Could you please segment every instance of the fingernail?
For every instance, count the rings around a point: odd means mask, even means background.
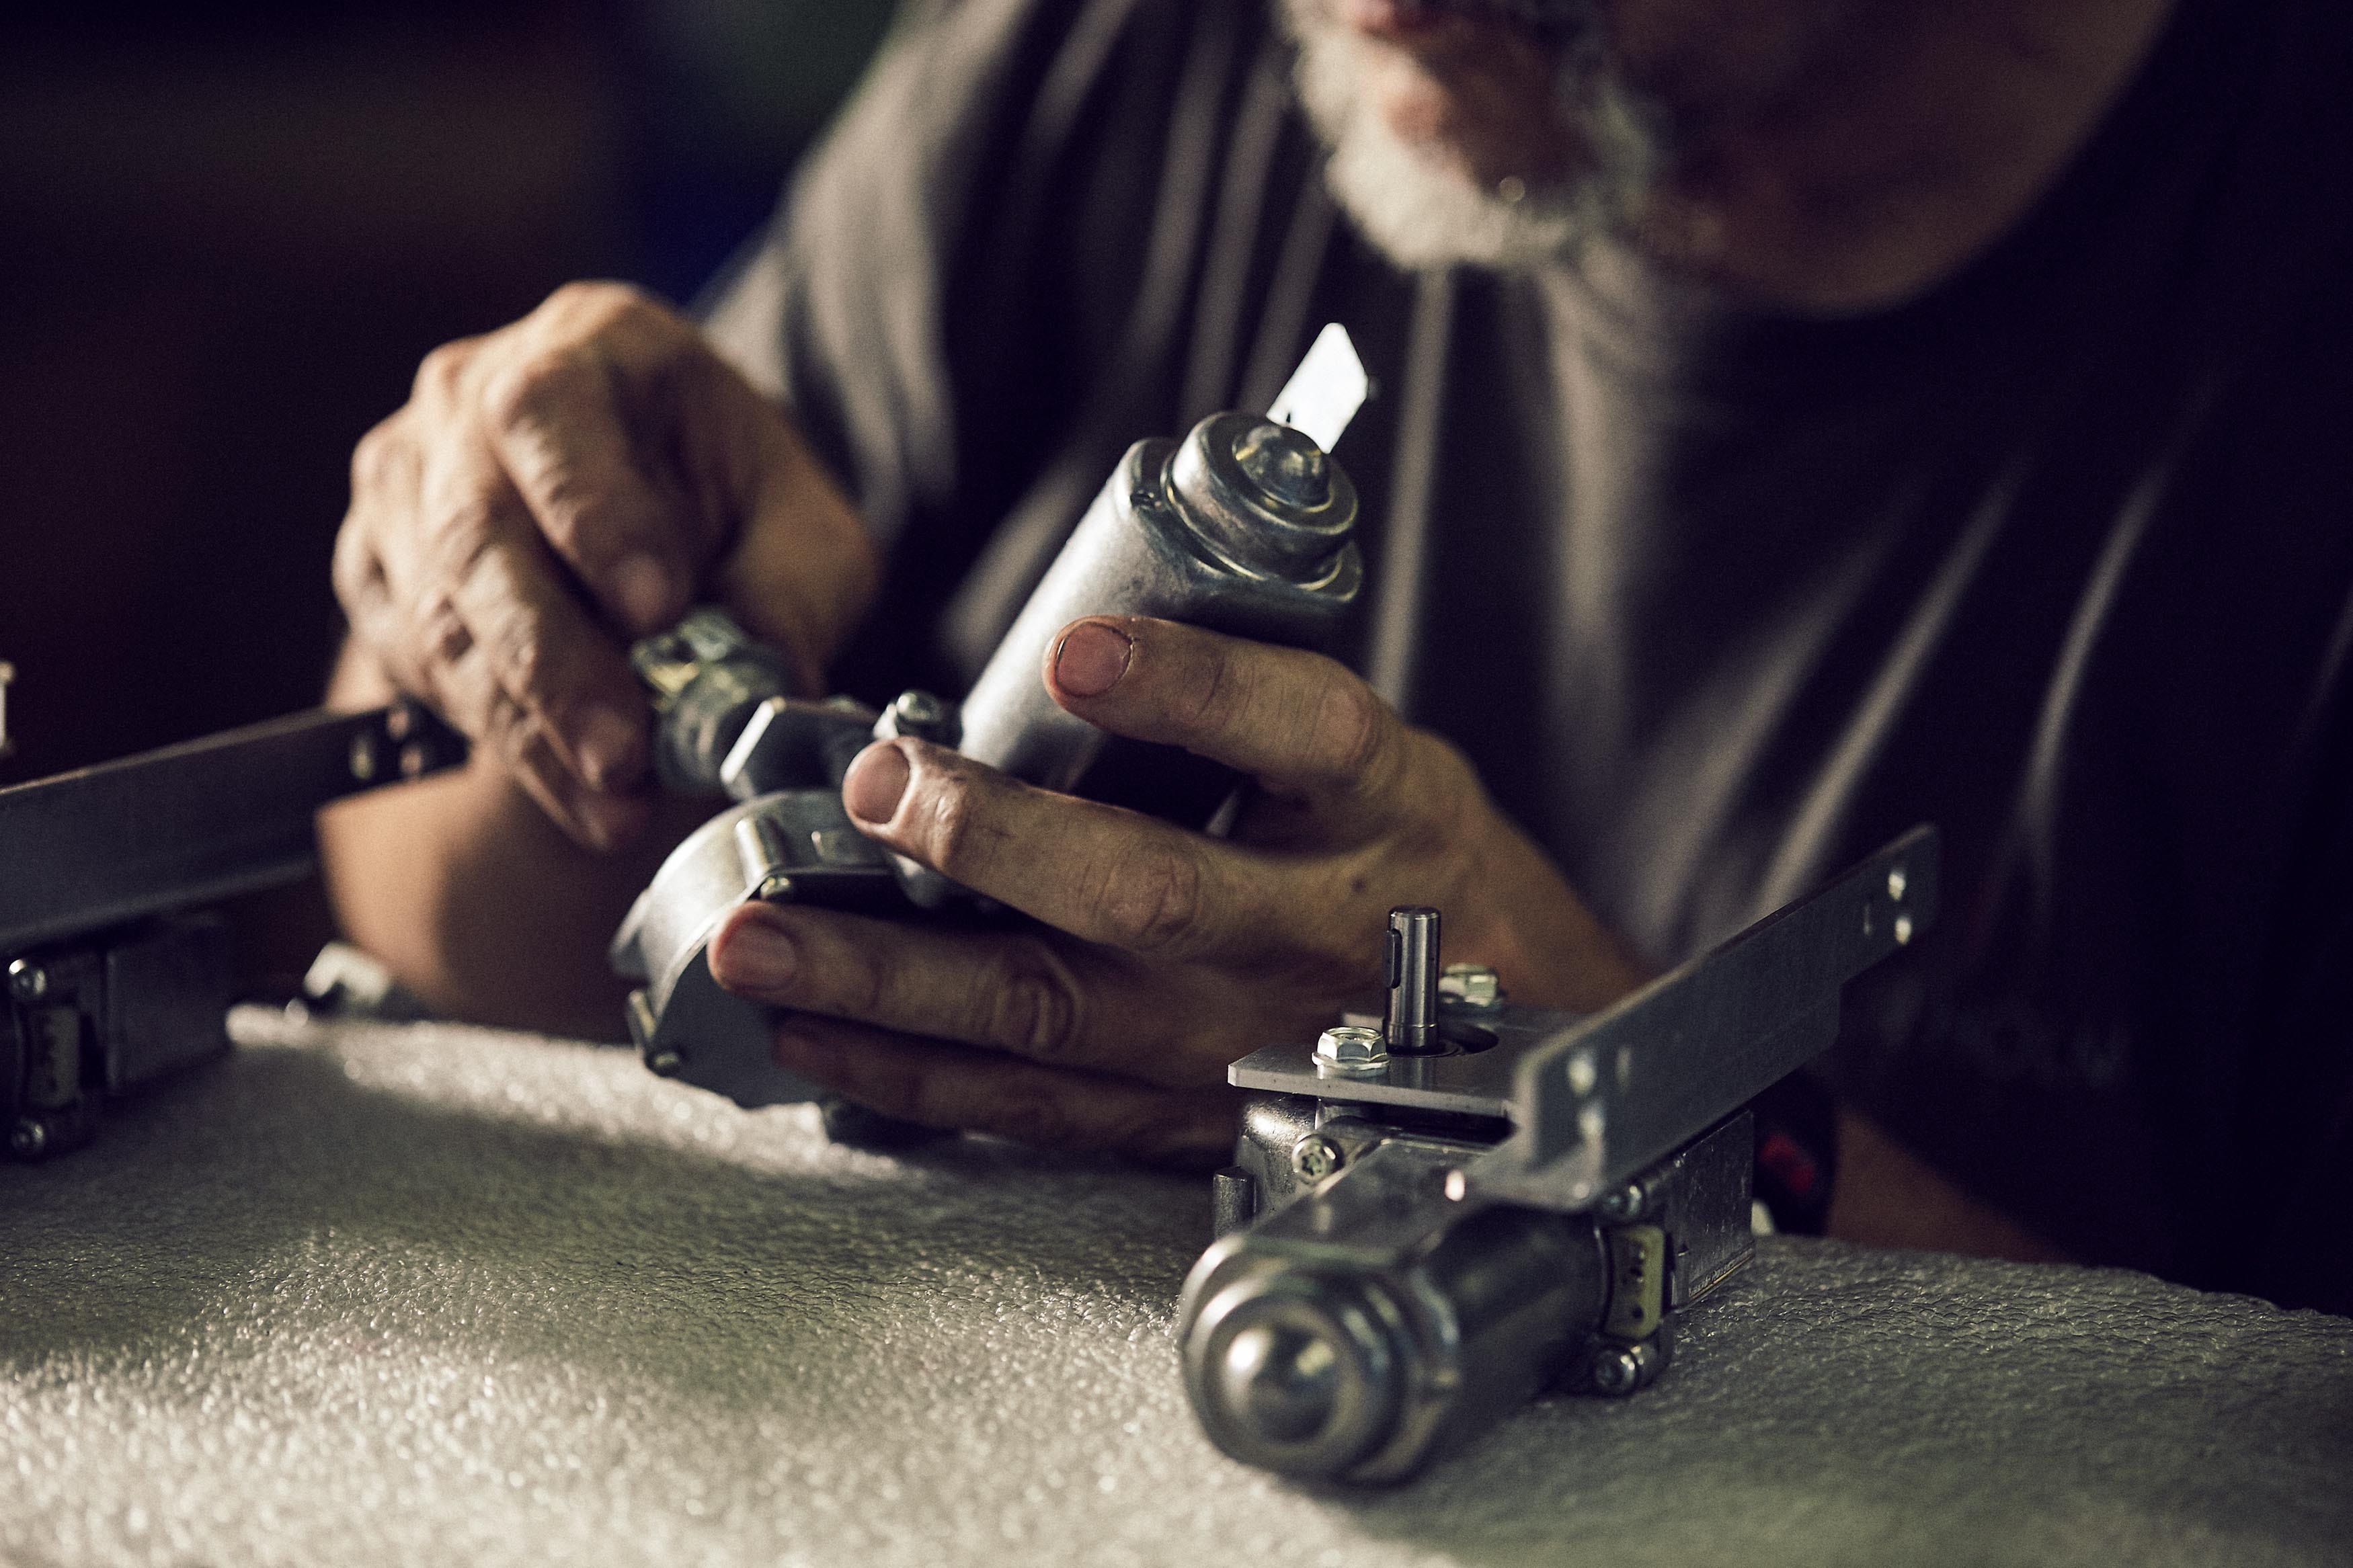
[[[797,968],[798,955],[794,941],[764,919],[742,919],[728,931],[714,951],[725,973],[724,982],[756,990],[773,990],[789,985]]]
[[[659,629],[670,616],[672,595],[669,574],[660,563],[649,554],[640,553],[627,557],[612,570],[611,589],[618,608],[633,631],[644,634]]]
[[[1085,622],[1068,630],[1055,652],[1053,666],[1055,682],[1071,695],[1084,698],[1098,697],[1110,690],[1125,673],[1134,647],[1130,638],[1113,628],[1097,622]]]
[[[598,790],[612,791],[634,783],[637,771],[638,728],[629,718],[611,709],[597,707],[589,709],[581,721],[575,750],[586,781]]]
[[[886,823],[893,816],[912,773],[905,755],[897,745],[884,742],[871,746],[860,752],[844,776],[843,804],[854,819],[877,824]]]

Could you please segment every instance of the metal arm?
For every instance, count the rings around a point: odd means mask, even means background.
[[[312,819],[323,805],[373,787],[423,776],[463,759],[464,740],[426,710],[406,703],[361,713],[308,712],[0,791],[0,961],[9,983],[0,1005],[0,1124],[19,1158],[43,1157],[85,1142],[94,1131],[99,1100],[227,1047],[221,1023],[232,982],[224,930],[198,910],[230,897],[298,880],[316,868]]]

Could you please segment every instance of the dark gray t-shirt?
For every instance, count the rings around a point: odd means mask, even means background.
[[[1451,734],[1609,923],[1657,964],[1689,955],[1924,819],[1946,831],[1945,917],[1932,939],[1851,993],[1837,1087],[1957,1182],[2086,1258],[2353,1310],[2353,461],[2348,458],[2353,20],[2327,0],[2189,0],[2133,89],[2062,182],[1999,246],[1919,300],[1868,318],[1819,321],[1733,308],[1602,251],[1554,276],[1398,275],[1356,240],[1324,195],[1261,0],[964,0],[918,10],[714,310],[714,331],[795,402],[892,551],[891,597],[844,669],[867,691],[967,678],[1125,444],[1223,406],[1261,406],[1321,321],[1348,324],[1385,389],[1339,449],[1366,495],[1373,578],[1356,657],[1412,719]]]

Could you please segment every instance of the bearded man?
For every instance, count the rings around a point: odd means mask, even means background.
[[[946,932],[799,908],[739,910],[712,948],[723,984],[779,1008],[778,1060],[892,1115],[1069,1146],[1214,1161],[1233,1136],[1227,1061],[1317,1027],[1371,987],[1381,914],[1397,902],[1442,906],[1451,957],[1493,963],[1520,1000],[1596,1007],[1926,819],[1945,830],[1947,916],[1936,935],[1855,990],[1825,1075],[1774,1109],[1833,1235],[2020,1257],[2122,1263],[2281,1300],[2353,1308],[2353,530],[2346,524],[2350,16],[2315,0],[944,0],[914,8],[776,222],[694,324],[615,286],[574,286],[520,323],[428,357],[411,402],[362,443],[336,571],[353,626],[340,694],[419,693],[481,742],[467,773],[340,808],[324,838],[348,928],[453,1013],[609,1034],[619,1002],[600,954],[628,899],[690,823],[655,797],[625,643],[714,599],[787,654],[807,690],[962,689],[1127,443],[1268,398],[1323,321],[1349,326],[1384,390],[1339,449],[1367,500],[1370,603],[1343,662],[1126,618],[1076,622],[1044,673],[1055,700],[1091,722],[1233,763],[1257,787],[1227,841],[1022,787],[920,741],[878,742],[848,774],[844,804],[871,835],[1038,920],[1023,931]]]

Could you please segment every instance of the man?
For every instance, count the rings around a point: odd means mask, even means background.
[[[646,717],[621,658],[625,641],[713,598],[787,652],[807,689],[955,686],[984,656],[1125,443],[1269,395],[1317,324],[1345,321],[1388,390],[1339,450],[1368,499],[1374,583],[1355,667],[1145,622],[1094,618],[1067,630],[1040,677],[1082,718],[1236,763],[1259,787],[1229,843],[1025,789],[917,742],[879,743],[849,773],[845,804],[870,834],[1042,921],[1043,933],[949,934],[798,909],[739,911],[712,949],[722,982],[783,1009],[778,1059],[887,1112],[1060,1144],[1197,1159],[1231,1138],[1224,1063],[1267,1040],[1300,1037],[1370,988],[1379,914],[1398,901],[1441,905],[1452,957],[1493,962],[1522,999],[1597,1006],[1926,818],[1947,833],[1946,915],[1934,938],[1855,991],[1829,1078],[1839,1104],[1830,1230],[1861,1239],[2130,1264],[2288,1300],[2348,1307],[2353,839],[2353,531],[2345,522],[2348,19],[2322,0],[965,0],[916,9],[765,241],[696,328],[620,289],[568,289],[522,323],[429,357],[410,404],[362,443],[337,576],[354,628],[340,693],[420,692],[486,743],[465,777],[353,805],[328,822],[329,863],[350,929],[455,1011],[610,1032],[603,940],[685,820],[646,792]]]

